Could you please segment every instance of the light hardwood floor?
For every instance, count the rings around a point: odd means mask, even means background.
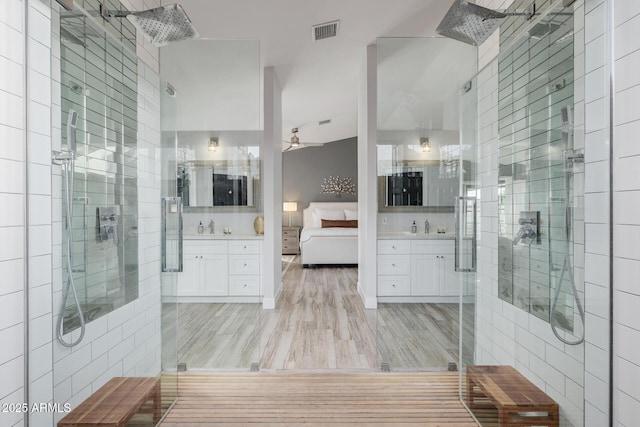
[[[348,426],[352,427],[381,426],[395,427],[406,426],[430,426],[473,427],[477,425],[459,401],[457,392],[458,378],[455,373],[414,373],[410,374],[388,373],[346,374],[316,373],[260,373],[197,375],[180,375],[180,398],[161,424],[162,427],[185,426],[236,426],[279,427],[304,425],[310,427],[330,426],[335,427]]]
[[[448,362],[458,362],[458,304],[380,304],[378,310],[365,310],[356,289],[357,267],[327,267],[303,269],[298,259],[287,257],[283,266],[283,287],[276,310],[262,310],[259,304],[178,304],[178,344],[179,362],[187,363],[188,369],[224,370],[233,369],[247,370],[252,363],[259,363],[260,370],[378,370],[382,361],[389,363],[392,370],[446,370]],[[465,330],[473,330],[472,315],[465,310]]]

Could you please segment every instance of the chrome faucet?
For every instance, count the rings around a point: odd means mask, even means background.
[[[210,230],[210,234],[214,234],[215,232],[215,222],[212,220],[211,220],[209,225],[208,226]]]
[[[425,220],[425,234],[428,234],[429,232],[429,226],[430,228],[429,221],[427,220]]]

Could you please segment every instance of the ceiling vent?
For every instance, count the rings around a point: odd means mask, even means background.
[[[328,38],[335,37],[338,35],[340,21],[339,20],[312,26],[312,37],[314,42],[317,41]]]

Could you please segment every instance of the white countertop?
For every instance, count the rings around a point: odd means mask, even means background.
[[[376,237],[380,240],[400,240],[404,239],[417,240],[453,240],[456,236],[452,233],[431,233],[427,234],[421,233],[399,232],[390,232],[386,233],[379,233]]]
[[[263,240],[264,236],[262,235],[250,234],[252,235],[240,234],[214,234],[204,233],[202,234],[185,234],[183,237],[184,240]]]

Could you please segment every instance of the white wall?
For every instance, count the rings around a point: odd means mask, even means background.
[[[636,0],[614,0],[614,56],[615,60],[614,91],[614,115],[613,170],[614,214],[613,218],[614,234],[614,352],[614,421],[616,426],[637,426],[640,415],[640,317],[638,309],[640,305],[640,243],[640,180],[637,175],[640,168],[640,145],[637,140],[640,133],[640,3]]]
[[[24,284],[25,248],[24,244],[25,226],[24,210],[25,200],[25,125],[24,116],[26,97],[24,90],[24,9],[23,2],[19,0],[5,0],[0,3],[0,93],[0,164],[0,220],[0,275],[2,282],[0,289],[0,339],[1,344],[0,351],[0,405],[24,401]],[[22,424],[22,415],[18,413],[0,413],[0,424],[9,426]]]

